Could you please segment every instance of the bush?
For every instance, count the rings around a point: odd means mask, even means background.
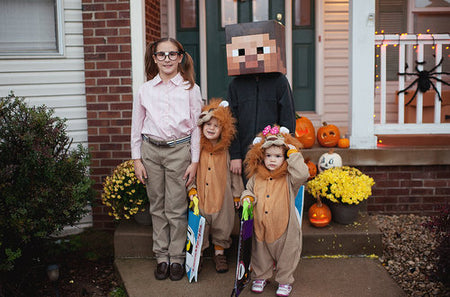
[[[45,106],[28,107],[23,98],[16,97],[12,91],[7,97],[0,98],[0,211],[1,215],[0,224],[0,272],[12,270],[18,259],[26,255],[36,253],[35,248],[53,233],[62,230],[64,226],[76,224],[87,211],[86,207],[94,198],[93,182],[89,177],[88,167],[90,160],[90,153],[80,145],[75,149],[71,149],[72,140],[67,137],[65,120],[54,116],[54,111]]]

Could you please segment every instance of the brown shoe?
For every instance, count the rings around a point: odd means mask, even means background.
[[[166,262],[162,262],[158,264],[154,272],[156,280],[163,280],[169,277],[169,264]]]
[[[225,255],[214,255],[214,260],[216,268],[216,271],[219,273],[223,273],[227,272],[229,268],[228,269],[227,259]]]
[[[184,274],[184,267],[180,264],[176,263],[172,263],[170,266],[170,278],[172,281],[176,281],[181,280]]]

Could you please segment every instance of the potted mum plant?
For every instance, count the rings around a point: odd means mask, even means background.
[[[356,168],[347,166],[341,167],[333,167],[322,172],[307,183],[307,191],[316,198],[323,198],[329,201],[329,205],[332,212],[332,217],[334,221],[343,224],[350,224],[357,218],[360,203],[370,197],[372,193],[372,187],[375,183],[372,178],[364,174]]]
[[[128,160],[118,165],[111,176],[106,177],[103,187],[103,192],[101,196],[102,202],[105,205],[111,207],[111,210],[108,214],[118,221],[122,219],[129,219],[144,211],[148,211],[148,200],[145,187],[137,178],[135,174],[133,160]],[[138,219],[137,221],[144,224],[149,224],[149,222],[140,222]]]

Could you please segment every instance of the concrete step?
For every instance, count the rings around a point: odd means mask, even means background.
[[[346,297],[350,296],[367,297],[407,297],[401,289],[390,277],[388,273],[378,260],[365,257],[340,258],[302,258],[299,263],[294,274],[295,282],[290,296],[329,297]],[[216,273],[212,258],[205,257],[203,268],[198,277],[198,282],[189,283],[186,276],[180,281],[165,280],[161,281],[156,280],[153,273],[157,262],[153,259],[116,259],[115,266],[123,282],[129,297],[170,296],[175,297],[208,297],[215,296],[219,297],[230,296],[234,285],[236,266],[236,259],[229,257],[230,270],[225,273]],[[274,296],[278,285],[275,280],[271,278],[263,293],[257,295],[263,297]],[[256,296],[247,286],[239,296],[244,297]]]
[[[358,219],[355,223],[348,225],[342,225],[332,222],[327,227],[321,228],[312,227],[307,219],[307,215],[304,215],[302,226],[303,232],[303,243],[302,256],[341,255],[382,255],[382,250],[381,233],[375,225],[367,212],[360,212]],[[152,245],[152,227],[140,225],[133,220],[121,221],[114,233],[115,259],[130,258],[153,258]],[[236,215],[235,227],[233,233],[233,243],[238,241],[237,236],[239,228],[239,221]]]

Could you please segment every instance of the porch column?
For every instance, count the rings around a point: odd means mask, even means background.
[[[146,40],[145,33],[145,4],[144,0],[134,0],[130,2],[130,14],[131,40],[132,78],[132,82],[133,96],[137,94],[140,86],[146,81],[145,72],[145,50],[146,46],[145,44]]]
[[[375,16],[375,0],[349,0],[349,42],[350,46],[349,55],[349,76],[350,80],[349,123],[350,140],[351,148],[358,149],[376,148],[376,137],[374,133],[374,60]]]

